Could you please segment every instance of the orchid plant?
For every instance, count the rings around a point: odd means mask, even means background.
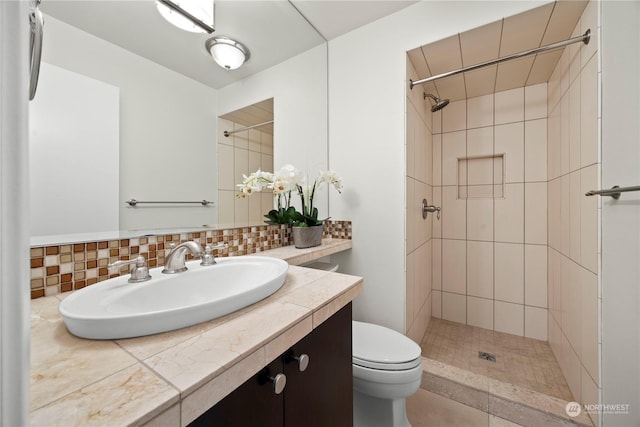
[[[247,176],[243,175],[243,184],[238,184],[239,190],[237,197],[246,197],[265,188],[272,189],[274,197],[277,198],[277,208],[270,211],[265,215],[267,224],[292,224],[296,226],[313,226],[322,225],[327,218],[318,220],[318,211],[314,204],[314,199],[316,192],[323,184],[332,185],[340,194],[342,189],[342,179],[333,171],[321,171],[311,185],[307,185],[304,175],[297,169],[288,163],[275,173],[266,172],[259,170]],[[291,192],[297,192],[301,201],[301,212],[291,205]]]

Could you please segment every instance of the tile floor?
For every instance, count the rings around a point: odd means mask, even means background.
[[[412,427],[518,427],[519,425],[455,401],[425,390],[419,388],[418,392],[408,398],[406,403],[407,407],[407,415]]]
[[[573,397],[548,343],[543,341],[507,334],[439,319],[432,318],[421,344],[423,356],[435,360],[482,375],[568,401],[574,401]],[[497,362],[492,362],[478,358],[479,351],[495,354]]]

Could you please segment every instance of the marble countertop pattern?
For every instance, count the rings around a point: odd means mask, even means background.
[[[68,332],[57,309],[59,302],[70,293],[32,300],[31,371],[30,422],[32,426],[182,426],[187,425],[353,299],[362,291],[363,279],[356,276],[304,268],[297,265],[352,248],[350,240],[326,239],[320,247],[306,249],[282,248],[255,254],[285,259],[291,264],[284,285],[273,295],[255,304],[225,316],[186,328],[151,336],[111,341],[88,340],[75,337]]]

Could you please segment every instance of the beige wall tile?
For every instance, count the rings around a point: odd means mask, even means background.
[[[442,110],[433,113],[432,116],[432,130],[433,134],[438,134],[442,133]]]
[[[524,184],[505,184],[505,195],[504,199],[495,199],[494,205],[495,213],[495,221],[494,225],[495,231],[495,241],[500,242],[524,243]]]
[[[254,129],[250,129],[248,132],[248,149],[252,151],[259,152],[261,151],[261,132],[258,130]]]
[[[261,154],[261,170],[266,171],[273,172],[274,170],[273,155],[262,153]]]
[[[547,180],[547,119],[545,118],[525,122],[525,131],[524,154],[525,163],[524,168],[524,176],[525,182],[542,182]]]
[[[467,156],[471,157],[476,156],[489,156],[493,155],[493,136],[494,130],[492,125],[488,127],[484,127],[467,130]]]
[[[581,115],[580,121],[581,129],[581,166],[584,167],[598,162],[598,126],[597,121],[598,113],[597,66],[597,57],[594,55],[584,67],[580,77],[581,83],[581,97],[580,95]]]
[[[444,213],[441,212],[440,220],[436,220],[432,221],[432,237],[437,238],[442,237],[442,229],[443,217]],[[443,208],[442,197],[442,191],[443,187],[433,187],[433,205]]]
[[[493,241],[493,223],[494,217],[493,213],[494,209],[493,204],[494,206],[493,198],[487,198],[467,199],[467,208],[468,212],[467,219],[467,239],[472,240]],[[493,187],[487,186],[489,190],[490,195]]]
[[[542,308],[547,308],[547,258],[547,247],[543,245],[525,245],[524,250],[525,262],[524,266],[525,294],[525,304],[529,306],[534,306]]]
[[[242,182],[243,178],[243,174],[247,175],[251,173],[249,169],[249,160],[248,151],[249,150],[235,147],[234,150],[234,183],[238,184]]]
[[[489,126],[493,126],[494,122],[494,96],[492,94],[482,96],[473,98],[467,100],[467,124],[466,128],[470,129]]]
[[[505,157],[505,179],[507,183],[518,183],[524,181],[524,126],[523,122],[516,122],[495,127],[495,141],[494,150],[496,154],[500,154],[504,153]]]
[[[447,186],[449,187],[442,187],[442,210],[441,214],[442,230],[442,237],[452,239],[466,239],[466,207],[467,199],[458,199],[457,187]]]
[[[537,340],[547,341],[548,336],[547,329],[547,318],[548,316],[547,309],[535,307],[525,306],[525,330],[524,336],[528,338],[539,339]]]
[[[494,311],[495,309],[495,318],[494,322],[496,331],[508,333],[520,336],[524,336],[524,306],[522,305],[499,301],[495,301]]]
[[[249,226],[249,198],[240,198],[234,197],[234,224],[237,226]]]
[[[568,93],[569,99],[569,123],[569,170],[572,171],[578,170],[581,166],[581,95],[580,76],[571,85]]]
[[[598,228],[597,224],[598,208],[598,197],[581,197],[580,202],[580,226],[581,264],[594,273],[598,271]],[[592,165],[581,170],[581,186],[580,193],[583,194],[592,189],[600,188],[597,177],[597,165]]]
[[[571,222],[570,209],[570,179],[569,175],[565,175],[560,178],[560,231],[561,243],[559,248],[560,252],[568,256],[570,252],[570,232],[571,228],[570,220]]]
[[[581,48],[581,57],[582,67],[584,68],[585,64],[591,59],[597,50],[598,43],[593,43],[598,40],[599,35],[598,20],[598,13],[597,9],[599,6],[597,1],[590,1],[584,11],[580,21],[580,34],[584,34],[589,28],[591,31],[591,37],[589,45],[580,44]]]
[[[560,125],[560,175],[564,175],[570,172],[570,97],[565,95],[561,98],[559,119]]]
[[[547,122],[548,123],[547,130],[547,157],[548,155],[547,164],[548,179],[554,179],[560,176],[561,150],[561,144],[560,109],[558,106],[549,116]]]
[[[460,131],[456,132],[443,133],[442,137],[442,185],[458,185],[458,159],[466,157],[466,131]]]
[[[432,304],[432,316],[436,318],[442,318],[442,292],[438,290],[433,290],[431,294],[432,296],[431,300]]]
[[[533,120],[547,117],[547,83],[543,83],[525,87],[525,120]]]
[[[547,182],[538,182],[536,183],[527,183],[524,185],[525,191],[525,206],[524,210],[525,224],[525,243],[538,244],[547,244],[547,217],[548,213],[547,206]]]
[[[599,377],[598,360],[598,343],[599,339],[598,328],[598,294],[597,275],[581,267],[581,318],[580,322],[581,332],[581,350],[580,359],[591,377],[597,382]]]
[[[476,298],[478,297],[467,296],[467,324],[478,327],[493,330],[494,313],[493,310],[494,302],[492,299]]]
[[[243,174],[247,175],[256,171],[261,168],[261,159],[262,155],[258,152],[253,151],[249,151],[248,154],[248,170]]]
[[[466,242],[462,240],[456,240],[444,239],[442,242],[442,290],[448,292],[453,292],[461,294],[466,294]]]
[[[493,299],[494,295],[493,279],[494,251],[494,242],[467,241],[467,295],[485,298]]]
[[[415,180],[408,176],[406,179],[407,208],[406,217],[406,252],[407,254],[415,250],[416,244],[416,213],[419,208],[416,202],[415,191]]]
[[[235,195],[235,191],[231,191],[220,190],[218,193],[218,220],[220,224],[226,224],[226,225],[234,223],[234,217]]]
[[[464,295],[446,292],[442,292],[442,319],[465,324],[466,322],[466,296]]]
[[[569,251],[570,258],[579,263],[581,259],[580,253],[581,249],[581,217],[581,202],[584,197],[584,193],[581,193],[581,175],[580,171],[575,171],[570,174],[569,179],[570,192],[569,209],[570,237]]]
[[[518,88],[495,93],[495,125],[516,122],[522,122],[524,119],[524,88]]]
[[[524,304],[524,245],[520,244],[515,244],[495,243],[494,250],[494,271],[495,277],[494,282],[495,299],[520,304]]]
[[[466,101],[464,100],[451,102],[446,109],[440,110],[442,113],[442,133],[464,130],[466,129]]]
[[[442,181],[442,134],[437,134],[433,135],[432,142],[433,146],[432,165],[432,182],[435,187],[441,185]]]
[[[432,290],[442,290],[442,240],[438,238],[431,239],[432,245]]]

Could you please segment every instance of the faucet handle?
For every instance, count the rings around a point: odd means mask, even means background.
[[[205,266],[209,266],[214,265],[217,263],[212,253],[213,249],[224,249],[229,245],[222,243],[213,246],[210,244],[206,244],[200,265]]]
[[[145,264],[146,260],[143,256],[140,255],[135,258],[128,260],[123,260],[117,261],[111,264],[107,265],[108,269],[118,268],[122,266],[127,265],[134,264],[131,270],[130,269],[131,276],[128,280],[129,283],[137,283],[146,281],[151,279],[148,268]]]

